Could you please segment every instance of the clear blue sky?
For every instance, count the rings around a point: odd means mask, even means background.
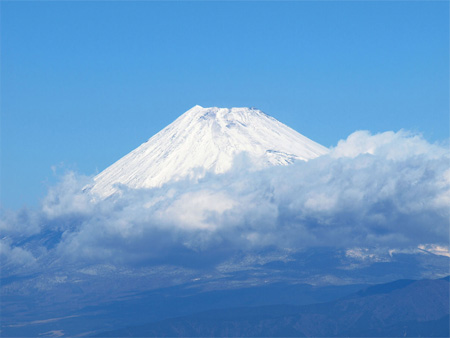
[[[373,132],[404,129],[422,132],[430,142],[446,140],[449,134],[449,2],[113,2],[9,2],[1,1],[1,204],[7,207],[36,206],[55,179],[50,167],[59,165],[89,175],[100,171],[145,141],[195,104],[206,106],[255,106],[324,146],[332,146],[356,130],[367,129]]]

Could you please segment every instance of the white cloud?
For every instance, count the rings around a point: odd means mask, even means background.
[[[22,268],[27,268],[33,265],[36,261],[36,260],[32,253],[22,248],[15,246],[11,245],[10,241],[6,239],[0,239],[0,258],[2,271],[5,272],[5,270],[10,268],[14,266]]]
[[[43,251],[64,260],[79,261],[87,260],[95,264],[109,263],[184,262],[197,253],[220,261],[229,257],[230,253],[270,247],[292,250],[314,246],[330,246],[346,248],[383,247],[393,249],[415,248],[426,242],[440,247],[448,246],[450,206],[450,188],[449,153],[445,147],[428,143],[421,136],[402,131],[373,135],[365,131],[359,131],[342,140],[329,154],[310,161],[256,171],[249,167],[243,154],[232,171],[221,175],[209,175],[195,184],[186,181],[169,184],[160,188],[133,190],[122,187],[121,193],[104,200],[96,200],[82,189],[90,180],[71,174],[67,175],[60,184],[51,189],[38,216],[26,216],[21,226],[31,234],[40,231],[44,234],[46,228],[58,229],[61,235],[54,247]],[[2,228],[12,230],[12,221],[18,217],[10,215],[3,219]],[[18,252],[8,245],[6,255],[20,256]],[[38,227],[33,219],[39,219]]]
[[[441,246],[433,244],[429,244],[425,245],[422,244],[417,247],[421,250],[422,250],[430,252],[436,255],[445,256],[450,257],[450,253],[449,246]]]
[[[218,224],[214,220],[218,217],[222,216],[225,211],[232,209],[235,205],[235,201],[230,198],[224,192],[214,192],[207,189],[199,191],[190,192],[183,194],[164,210],[160,210],[158,216],[163,220],[168,220],[179,227],[189,229],[203,229],[213,231],[217,229]]]

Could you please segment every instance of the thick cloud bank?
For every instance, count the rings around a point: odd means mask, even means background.
[[[251,168],[245,154],[240,155],[230,172],[220,175],[210,174],[198,182],[182,181],[154,189],[131,190],[120,186],[120,193],[102,201],[82,189],[91,183],[91,179],[70,173],[64,177],[61,183],[50,190],[39,211],[3,212],[0,230],[2,234],[2,264],[4,269],[16,267],[28,268],[40,264],[96,263],[133,264],[171,263],[183,265],[195,260],[217,262],[235,252],[272,248],[294,250],[317,246],[328,246],[344,248],[365,247],[404,249],[434,245],[444,249],[449,244],[450,186],[449,152],[445,147],[429,143],[419,135],[401,131],[373,135],[365,131],[358,131],[338,143],[329,154],[310,161],[256,171]]]

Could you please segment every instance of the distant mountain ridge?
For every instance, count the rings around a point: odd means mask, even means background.
[[[214,309],[259,308],[278,304],[289,305],[296,310],[302,305],[322,303],[350,297],[361,298],[356,293],[387,294],[404,281],[413,281],[431,276],[448,275],[449,258],[424,252],[413,254],[394,254],[390,261],[375,261],[349,270],[345,268],[355,265],[355,259],[347,256],[345,251],[340,251],[333,248],[315,248],[289,255],[289,260],[281,260],[275,251],[259,252],[256,261],[254,255],[238,255],[225,270],[213,268],[205,270],[183,270],[165,265],[156,265],[150,273],[146,270],[132,270],[106,265],[79,266],[66,271],[56,270],[43,277],[33,272],[17,275],[3,274],[0,282],[2,315],[1,335],[7,337],[37,337],[54,330],[63,330],[66,336],[94,335],[103,332],[197,314]],[[55,243],[55,238],[62,234],[57,232],[47,232],[44,236],[33,239],[51,248]],[[412,322],[406,325],[423,325]],[[431,326],[441,325],[439,321]]]
[[[449,337],[449,277],[436,280],[422,280],[418,281],[404,280],[373,286],[344,298],[331,302],[302,306],[280,305],[205,311],[194,315],[164,320],[154,323],[108,332],[98,335],[108,337],[142,336],[153,337],[159,336],[182,337],[286,337],[369,337]]]
[[[297,160],[309,160],[327,153],[328,149],[302,135],[259,110],[252,108],[204,108],[200,106],[194,106],[165,128],[140,146],[103,171],[94,178],[95,182],[91,189],[92,193],[105,197],[113,194],[116,190],[115,184],[122,184],[131,188],[145,188],[158,187],[169,181],[175,181],[186,177],[196,179],[203,177],[206,171],[212,171],[216,173],[223,173],[229,170],[238,154],[245,152],[257,167],[261,167],[273,165],[285,165]]]

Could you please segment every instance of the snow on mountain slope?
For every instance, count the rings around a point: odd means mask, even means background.
[[[271,117],[258,110],[251,108],[204,108],[200,106],[194,106],[165,128],[140,146],[94,177],[95,183],[90,192],[106,197],[116,192],[115,184],[120,183],[132,188],[147,188],[160,186],[167,182],[188,177],[195,179],[203,177],[206,171],[210,170],[216,173],[224,173],[232,167],[233,160],[238,153],[247,152],[252,161],[259,166],[278,165],[286,165],[296,160],[308,160],[327,153],[328,149],[309,139]]]

